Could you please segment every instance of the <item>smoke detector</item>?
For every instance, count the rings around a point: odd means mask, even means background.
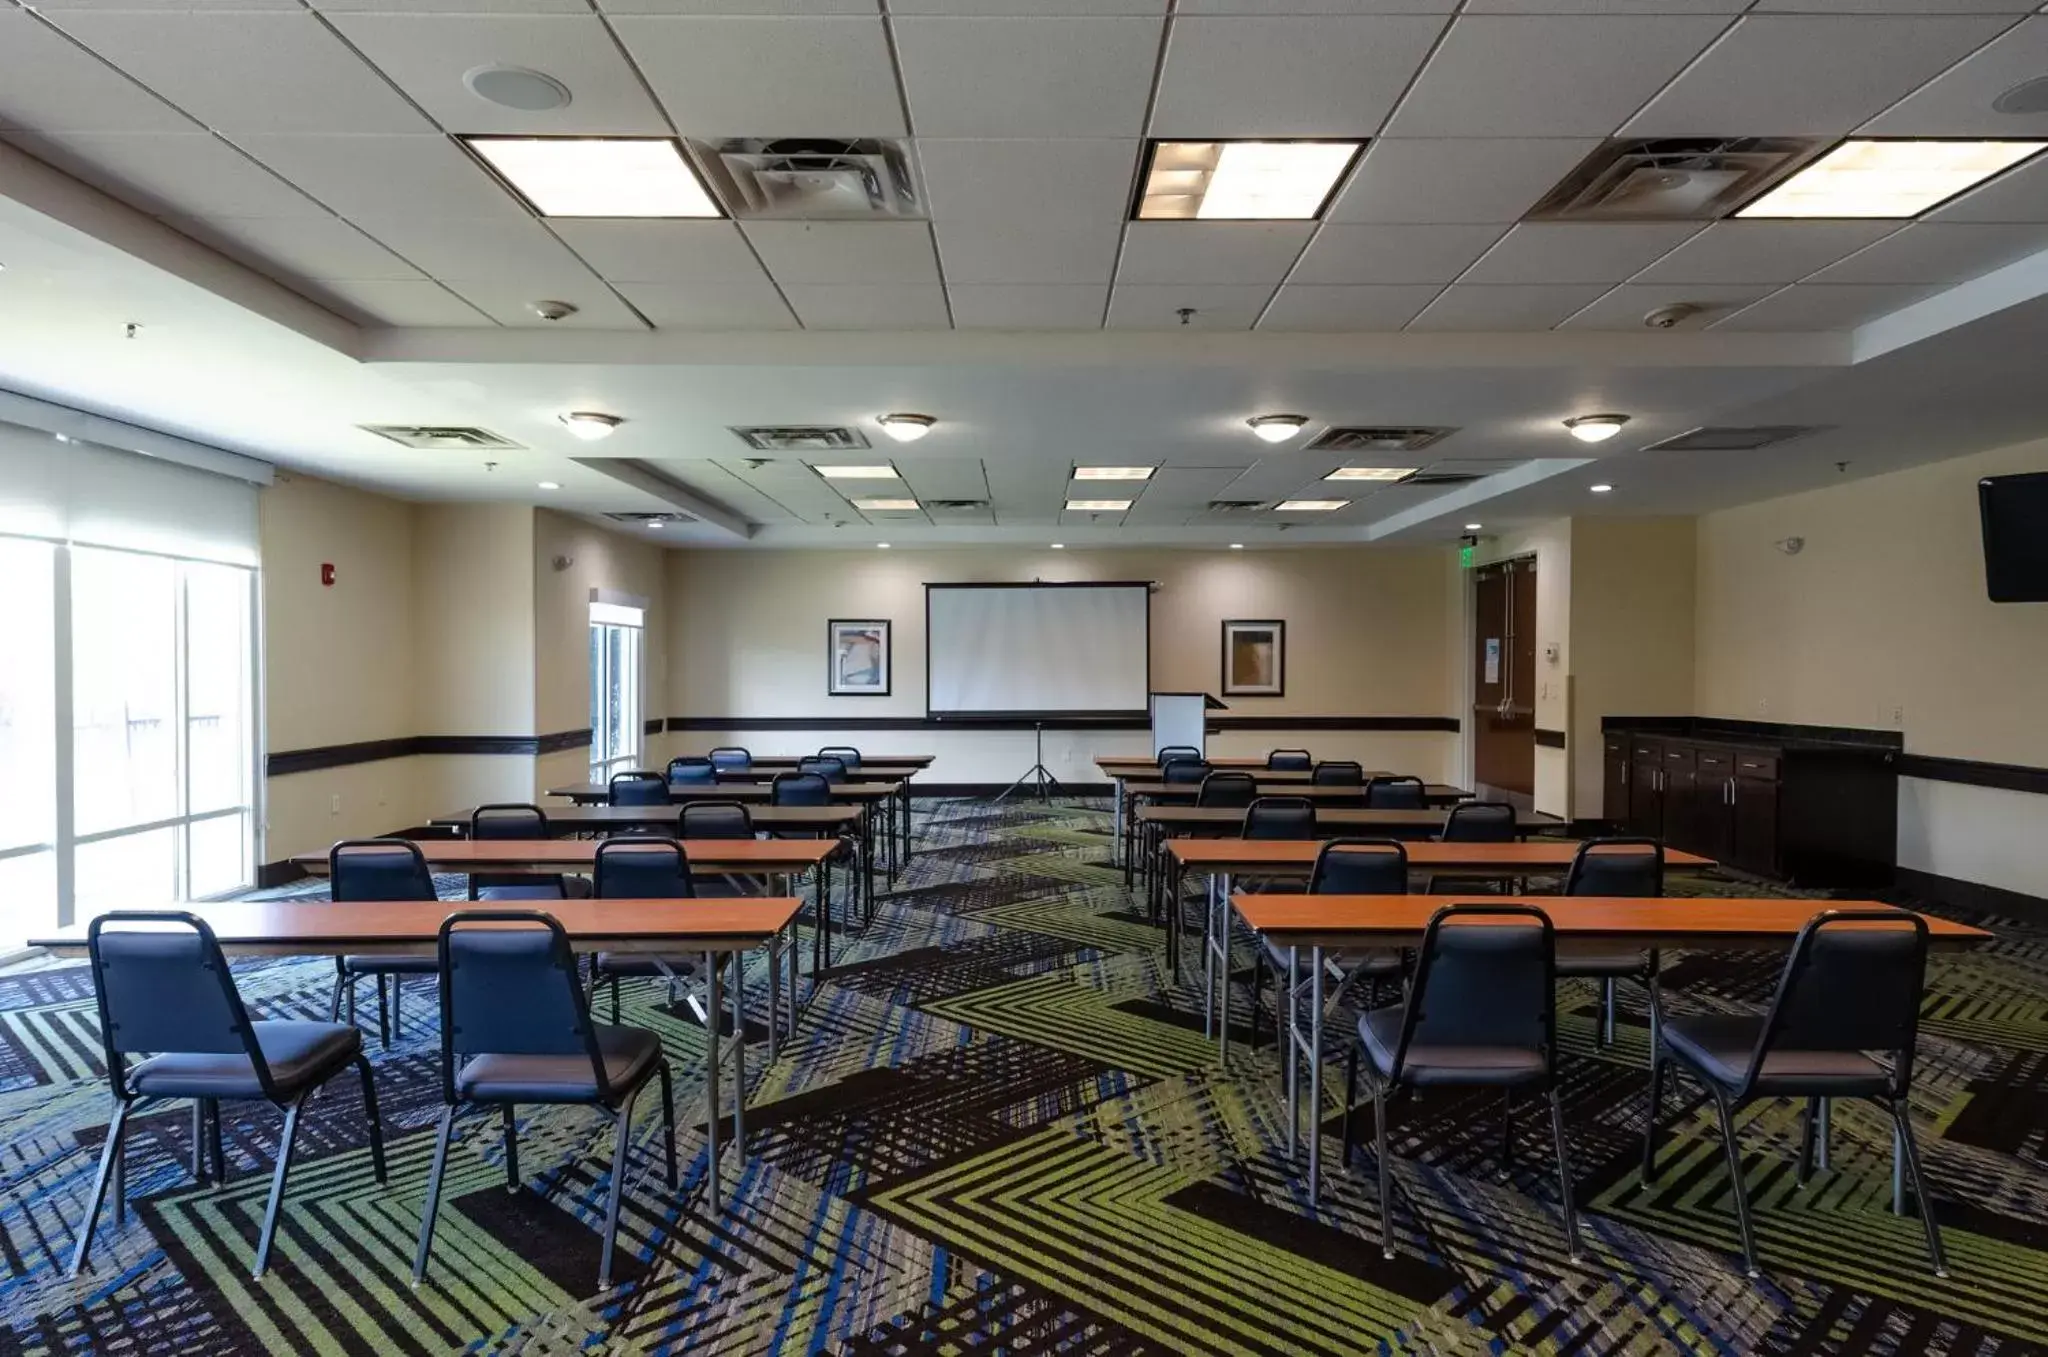
[[[1648,328],[1666,330],[1677,328],[1686,321],[1705,312],[1708,308],[1701,304],[1689,302],[1676,302],[1652,309],[1643,317],[1643,324]]]
[[[545,322],[555,322],[565,319],[578,311],[578,307],[572,303],[559,300],[539,300],[529,303],[528,309]]]
[[[875,139],[741,138],[710,145],[698,144],[699,154],[736,217],[759,219],[921,218],[927,214],[911,171],[911,158],[902,142]]]
[[[1815,140],[1791,138],[1663,138],[1610,140],[1587,157],[1529,212],[1531,220],[1610,221],[1706,221],[1720,218],[1793,169],[1819,146]]]
[[[526,68],[499,64],[488,64],[468,70],[462,78],[465,86],[479,98],[502,107],[527,112],[545,112],[567,107],[574,97],[565,85],[544,73]]]

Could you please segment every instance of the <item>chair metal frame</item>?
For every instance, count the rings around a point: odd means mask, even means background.
[[[616,773],[607,780],[607,805],[654,805],[667,803],[669,783],[666,774],[640,770]],[[660,788],[660,796],[658,800],[621,802],[617,797],[620,787],[653,784]]]
[[[1642,954],[1644,964],[1627,972],[1604,975],[1575,975],[1568,969],[1560,969],[1565,978],[1594,978],[1602,981],[1602,1016],[1596,1031],[1596,1045],[1602,1048],[1611,1046],[1615,1038],[1618,1010],[1618,979],[1629,978],[1639,981],[1649,993],[1650,1040],[1655,1044],[1657,1015],[1656,989],[1659,960],[1657,951],[1652,949]],[[1656,878],[1654,894],[1642,898],[1662,898],[1664,894],[1664,846],[1661,840],[1645,836],[1615,836],[1589,839],[1580,844],[1567,871],[1560,893],[1568,896],[1581,893],[1576,889],[1583,874],[1583,864],[1611,849],[1628,848],[1653,850],[1655,855]]]
[[[388,1047],[392,1031],[402,1029],[402,978],[408,974],[432,974],[428,970],[390,965],[384,957],[344,955],[335,957],[336,979],[330,1002],[329,1021],[340,1021],[345,999],[347,1023],[356,1023],[356,982],[366,974],[377,978],[380,1046]],[[426,884],[426,895],[408,898],[438,900],[431,869],[417,843],[402,838],[343,839],[331,845],[328,856],[330,899],[336,903],[351,903],[340,894],[340,860],[355,849],[368,848],[409,853]],[[391,980],[388,1005],[385,980]]]

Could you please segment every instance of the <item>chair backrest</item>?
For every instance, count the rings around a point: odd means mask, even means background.
[[[593,875],[593,895],[598,898],[661,899],[694,897],[695,893],[685,852],[680,842],[672,838],[626,837],[605,840],[596,848]]]
[[[1453,904],[1436,911],[1428,925],[1417,958],[1392,1073],[1397,1082],[1410,1046],[1503,1048],[1541,1053],[1547,1066],[1555,1059],[1554,936],[1548,916],[1532,906],[1520,905]]]
[[[1349,838],[1326,842],[1319,851],[1311,872],[1308,890],[1313,893],[1337,894],[1384,895],[1406,894],[1408,889],[1408,860],[1405,847],[1400,841],[1389,839]]]
[[[1291,771],[1307,771],[1313,768],[1313,760],[1311,754],[1306,749],[1278,749],[1269,752],[1265,767],[1270,770]]]
[[[1209,764],[1199,759],[1191,758],[1176,758],[1162,765],[1161,775],[1162,781],[1167,784],[1201,784],[1212,772]]]
[[[670,760],[666,769],[666,777],[669,785],[714,785],[717,780],[717,768],[710,758],[695,756],[682,756]]]
[[[1355,761],[1344,760],[1326,761],[1315,764],[1312,775],[1312,785],[1357,786],[1365,782],[1363,766]]]
[[[559,922],[545,912],[517,910],[465,910],[446,917],[438,937],[444,1099],[455,1103],[455,1059],[471,1055],[587,1056],[599,1096],[610,1092],[573,954]]]
[[[1890,1054],[1894,1091],[1909,1088],[1923,989],[1928,936],[1925,920],[1909,911],[1885,910],[1824,910],[1809,920],[1793,943],[1749,1067],[1751,1082],[1771,1049],[1842,1052],[1869,1051]]]
[[[432,875],[418,844],[402,839],[341,840],[331,847],[329,855],[330,895],[333,900],[360,902],[430,900],[437,898]]]
[[[818,757],[838,758],[847,771],[856,771],[861,767],[862,761],[860,751],[852,747],[825,747],[818,750]]]
[[[1453,806],[1446,818],[1440,838],[1444,842],[1514,842],[1517,830],[1517,813],[1513,806],[1505,802],[1473,801]]]
[[[700,801],[685,804],[680,813],[679,834],[682,839],[753,839],[754,830],[749,809],[742,803],[734,801]]]
[[[799,773],[809,773],[821,776],[830,784],[835,785],[847,779],[847,766],[836,757],[814,756],[799,760],[798,769]]]
[[[720,771],[746,771],[751,769],[752,763],[750,751],[741,747],[719,747],[711,750],[708,756],[715,768]]]
[[[1200,782],[1197,804],[1203,807],[1249,807],[1258,796],[1256,779],[1249,773],[1234,771],[1210,771]]]
[[[1663,895],[1663,851],[1661,841],[1649,838],[1595,838],[1581,844],[1568,871],[1563,891],[1566,895],[1634,897],[1654,897]]]
[[[549,838],[548,822],[545,812],[537,806],[525,803],[495,803],[478,806],[472,811],[468,837],[473,840],[528,840]]]
[[[608,782],[608,803],[615,806],[639,806],[668,804],[668,781],[664,775],[645,771],[633,771],[614,775]]]
[[[1365,806],[1370,809],[1422,809],[1425,805],[1425,786],[1420,778],[1412,775],[1374,777],[1365,784]]]
[[[271,1093],[270,1075],[230,971],[210,927],[193,913],[178,911],[124,911],[97,916],[88,927],[88,946],[108,1072],[117,1089],[123,1089],[124,1055],[134,1053],[244,1054],[250,1058],[266,1097]],[[150,925],[148,929],[120,927],[130,923]]]
[[[1167,764],[1177,759],[1202,760],[1202,751],[1192,746],[1168,746],[1160,749],[1156,756],[1158,765],[1163,769]]]
[[[825,776],[819,772],[781,773],[771,780],[771,804],[781,806],[821,806],[830,804],[831,788]]]
[[[1243,838],[1288,840],[1316,838],[1317,817],[1314,803],[1307,798],[1283,796],[1256,798],[1246,809],[1242,831]]]

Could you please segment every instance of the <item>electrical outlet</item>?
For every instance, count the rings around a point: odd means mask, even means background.
[[[338,815],[341,811],[342,804],[340,795],[336,794],[331,797],[330,815]]]
[[[1767,716],[1769,713],[1769,702],[1767,698],[1760,698],[1757,703],[1757,712],[1759,716]]]
[[[1903,727],[1904,721],[1904,710],[1902,705],[1895,705],[1890,708],[1890,722],[1895,727]]]

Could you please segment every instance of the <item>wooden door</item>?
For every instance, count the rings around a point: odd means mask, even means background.
[[[1473,640],[1473,726],[1475,741],[1474,778],[1483,790],[1527,798],[1534,795],[1535,562],[1530,558],[1488,565],[1475,572],[1475,626]]]

